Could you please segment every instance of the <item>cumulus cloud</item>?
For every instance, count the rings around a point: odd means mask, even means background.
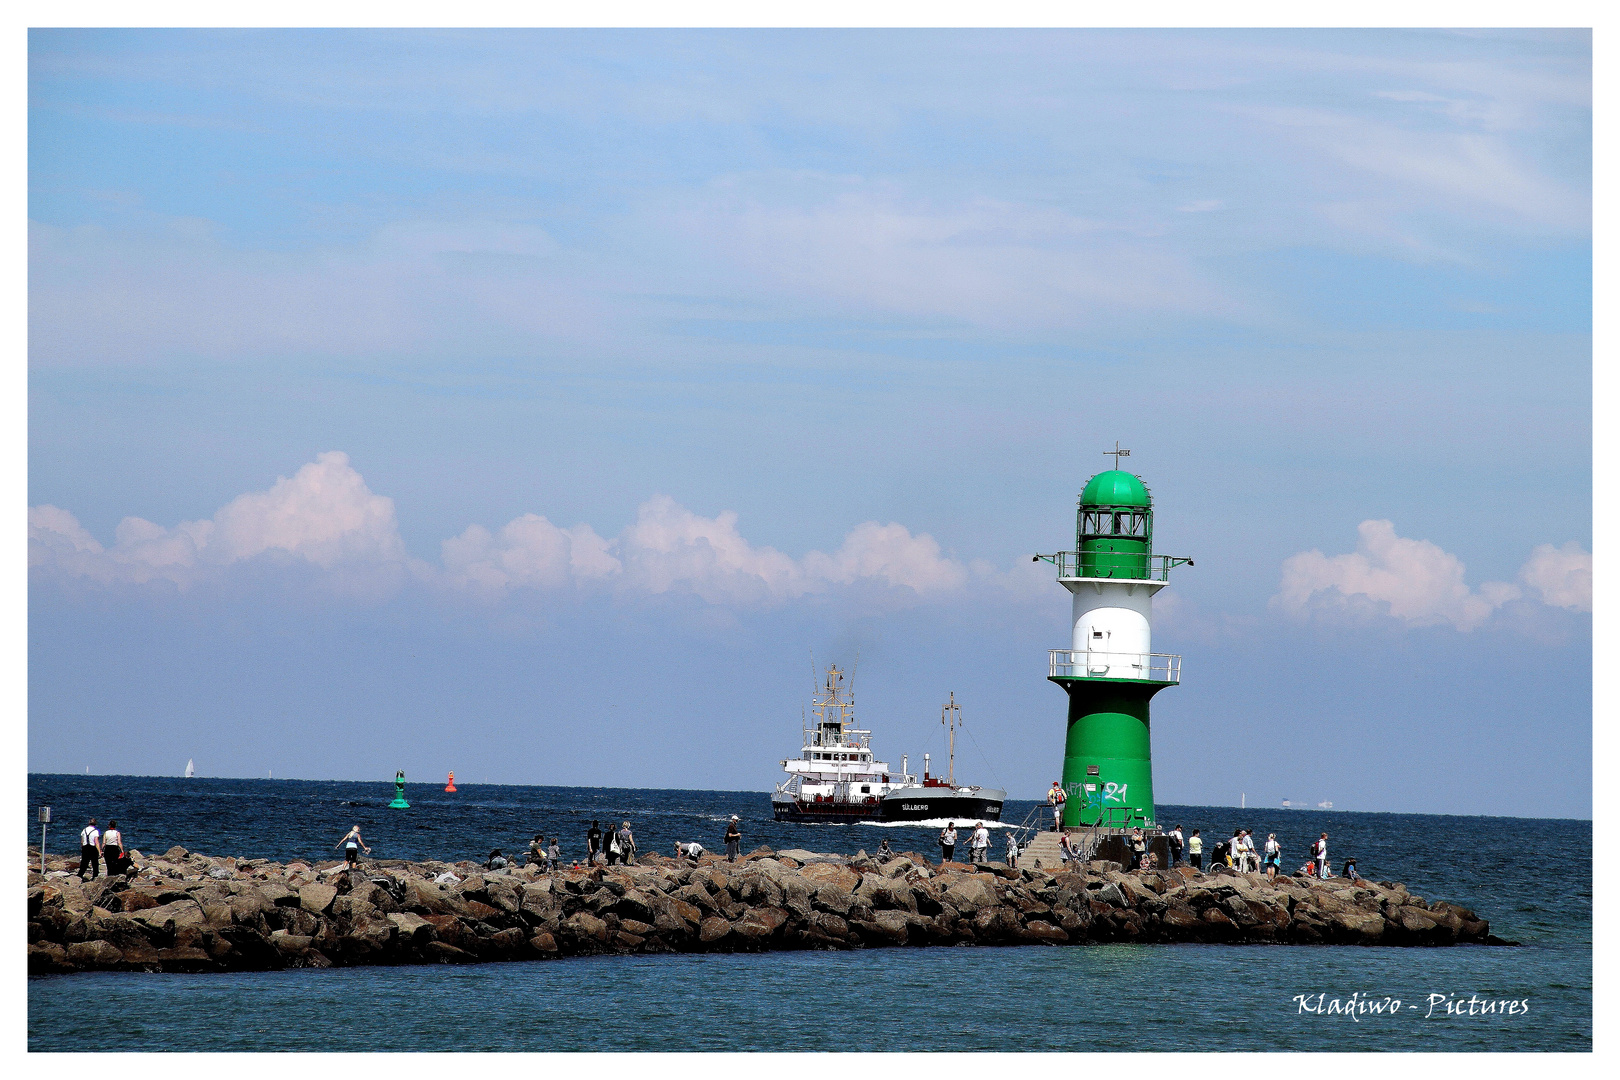
[[[114,546],[107,548],[92,537],[70,512],[48,505],[32,507],[29,516],[30,565],[45,572],[107,584],[141,584],[164,580],[185,589],[219,575],[231,566],[264,557],[303,563],[328,572],[331,580],[345,587],[378,582],[378,576],[399,578],[417,569],[406,553],[398,532],[392,499],[372,493],[344,453],[329,451],[264,491],[242,494],[207,520],[182,522],[171,529],[137,517],[126,517],[116,526]]]
[[[1272,599],[1273,606],[1298,616],[1332,610],[1380,612],[1413,626],[1449,625],[1462,632],[1482,626],[1501,606],[1525,596],[1525,588],[1508,582],[1485,582],[1474,590],[1467,585],[1462,560],[1429,541],[1401,537],[1388,520],[1367,520],[1360,524],[1355,552],[1330,557],[1315,549],[1285,559],[1279,591]],[[1544,602],[1577,610],[1590,610],[1591,556],[1572,541],[1560,549],[1547,544],[1537,548],[1519,576],[1525,587]]]
[[[1519,573],[1519,579],[1546,604],[1580,612],[1592,612],[1592,555],[1573,540],[1559,547],[1544,543],[1533,550],[1531,557]]]
[[[898,590],[910,598],[947,593],[974,582],[1020,595],[1023,579],[1011,580],[987,564],[966,565],[945,555],[936,540],[895,523],[866,522],[854,527],[834,553],[811,551],[801,558],[749,542],[739,531],[736,511],[705,517],[660,494],[643,503],[634,522],[615,538],[605,539],[586,523],[563,529],[540,514],[526,513],[494,531],[476,523],[441,544],[442,570],[410,558],[399,536],[392,499],[373,494],[343,453],[326,453],[267,490],[241,495],[208,520],[183,522],[171,529],[137,517],[126,517],[117,527],[114,545],[106,548],[67,511],[46,504],[30,510],[30,564],[38,573],[111,585],[161,581],[187,588],[263,557],[292,560],[348,581],[363,577],[374,587],[398,586],[409,580],[491,600],[515,591],[604,589],[624,594],[690,593],[712,604],[743,605],[769,604],[850,587]]]

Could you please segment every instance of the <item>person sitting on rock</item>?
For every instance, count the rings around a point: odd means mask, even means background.
[[[492,870],[498,870],[505,869],[508,865],[508,861],[498,848],[492,850],[485,865],[485,869]]]
[[[1345,860],[1343,867],[1343,872],[1342,876],[1349,880],[1358,882],[1362,880],[1356,869],[1356,860],[1352,857]]]
[[[879,859],[886,861],[893,859],[896,855],[889,845],[888,839],[884,837],[881,842],[876,854]]]
[[[548,854],[545,849],[544,838],[542,834],[535,834],[529,845],[524,866],[537,866],[544,871],[550,869]]]

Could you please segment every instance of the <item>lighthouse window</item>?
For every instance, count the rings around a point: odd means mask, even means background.
[[[870,785],[863,785],[861,788],[861,792],[864,794],[870,793]]]

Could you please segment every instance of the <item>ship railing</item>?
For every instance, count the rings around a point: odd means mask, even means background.
[[[1050,676],[1054,678],[1128,678],[1173,683],[1180,682],[1181,656],[1174,654],[1064,650],[1051,650],[1050,655]]]
[[[1073,551],[1034,556],[1038,560],[1046,561],[1057,566],[1057,579],[1095,579],[1168,581],[1169,571],[1181,565],[1194,566],[1192,558],[1153,554],[1142,555],[1126,552],[1094,552],[1081,553]],[[1122,566],[1116,564],[1139,559],[1143,559],[1144,577],[1127,576]],[[1089,572],[1084,566],[1084,559],[1092,559],[1093,565]]]

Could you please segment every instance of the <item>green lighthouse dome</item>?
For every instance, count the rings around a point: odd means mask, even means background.
[[[1085,506],[1151,507],[1151,496],[1139,477],[1127,471],[1115,469],[1097,473],[1086,485],[1080,497],[1080,504]]]

